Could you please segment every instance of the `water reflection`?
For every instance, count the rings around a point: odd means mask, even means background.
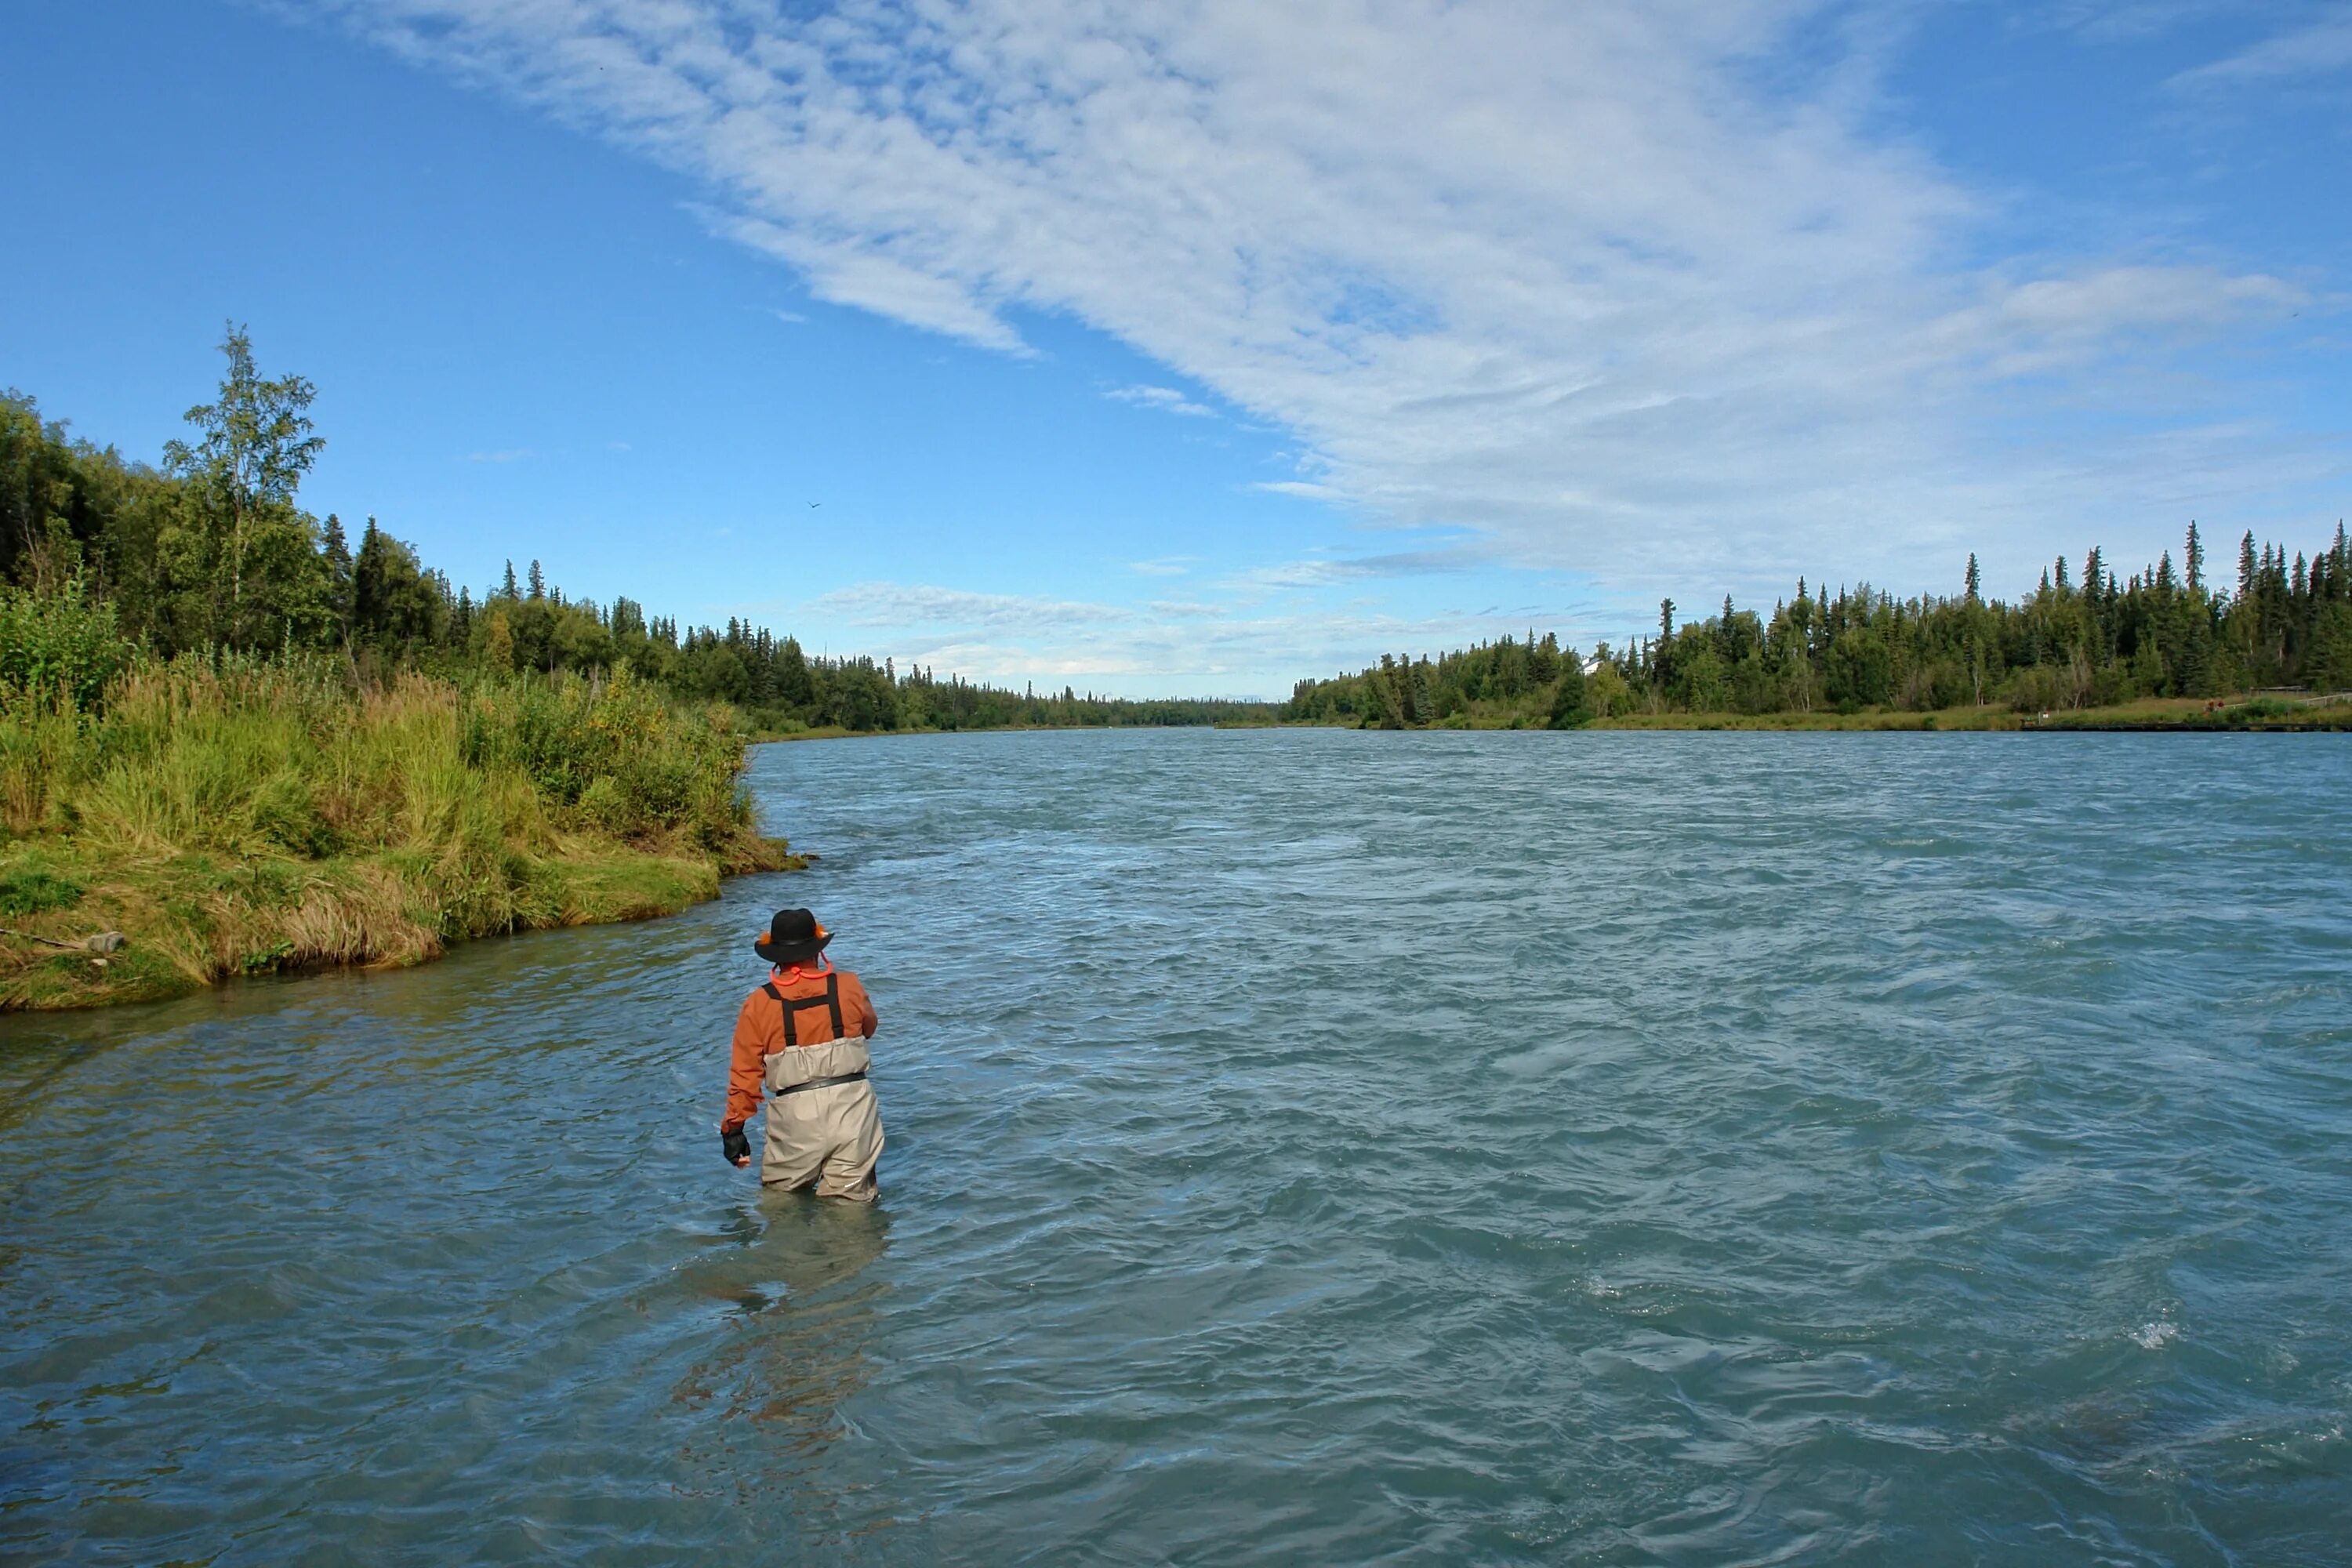
[[[798,1492],[801,1510],[834,1513],[840,1500],[815,1485],[825,1452],[849,1432],[844,1411],[874,1376],[871,1345],[890,1286],[866,1272],[888,1247],[889,1215],[877,1207],[818,1199],[806,1193],[762,1192],[732,1216],[713,1250],[680,1270],[688,1294],[723,1308],[724,1317],[710,1351],[689,1368],[674,1391],[675,1402],[696,1412],[708,1438],[690,1443],[684,1456],[689,1473],[709,1467],[714,1489],[730,1489],[744,1500],[782,1490]],[[803,1520],[823,1531],[823,1520]]]

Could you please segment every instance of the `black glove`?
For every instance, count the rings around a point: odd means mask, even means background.
[[[751,1153],[749,1142],[740,1125],[733,1128],[722,1128],[722,1152],[730,1165],[740,1166],[748,1164]]]

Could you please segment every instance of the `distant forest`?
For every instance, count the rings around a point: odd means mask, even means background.
[[[2242,537],[2232,592],[2209,581],[2203,540],[2190,522],[2178,566],[2170,554],[2125,577],[2094,547],[2081,560],[2078,580],[2063,556],[2043,572],[2039,586],[2017,603],[1983,598],[1976,556],[1969,556],[1959,595],[1900,599],[1864,585],[1831,593],[1802,582],[1767,616],[1724,600],[1718,615],[1677,625],[1674,600],[1662,602],[1657,635],[1579,657],[1550,636],[1488,644],[1435,658],[1384,656],[1379,667],[1333,679],[1300,681],[1284,712],[1287,721],[1411,729],[1454,721],[1533,721],[1563,727],[1646,713],[1764,713],[1892,708],[1926,711],[1993,703],[2023,712],[2111,706],[2147,698],[2210,698],[2252,689],[2299,687],[2331,691],[2352,688],[2352,552],[2340,521],[2332,542],[2311,556]]]
[[[1985,599],[1972,554],[1958,596],[1898,599],[1864,584],[1832,594],[1802,582],[1767,615],[1724,601],[1718,615],[1678,624],[1673,600],[1662,602],[1657,634],[1584,655],[1547,634],[1437,656],[1384,656],[1378,668],[1297,685],[1287,705],[1201,700],[1135,700],[995,688],[867,657],[811,658],[797,640],[731,617],[726,626],[682,626],[622,596],[605,605],[565,596],[535,561],[475,596],[368,519],[354,547],[340,517],[318,518],[298,506],[297,489],[323,444],[306,416],[314,390],[303,377],[262,378],[243,330],[229,330],[218,401],[188,411],[193,442],[171,441],[155,467],[74,437],[20,392],[0,394],[0,582],[2,593],[85,601],[103,610],[110,631],[159,658],[196,651],[337,655],[362,684],[410,668],[436,675],[630,671],[683,699],[732,703],[755,731],[943,730],[1030,726],[1174,725],[1274,721],[1412,728],[1451,723],[1577,724],[1642,714],[1926,710],[1998,703],[2025,712],[2278,688],[2352,689],[2352,552],[2340,522],[2331,543],[2308,555],[2242,537],[2231,589],[2210,581],[2202,536],[2191,522],[2182,551],[2124,576],[2094,547],[2073,571],[2062,556],[2019,602]],[[25,672],[0,667],[0,685],[23,684]]]
[[[407,668],[449,677],[473,670],[608,671],[621,663],[680,697],[733,703],[755,730],[779,733],[830,726],[856,731],[1046,726],[1185,725],[1272,719],[1275,704],[1187,700],[1138,700],[995,688],[871,658],[811,658],[797,640],[731,617],[726,626],[682,626],[623,596],[604,605],[563,595],[532,561],[520,581],[513,567],[478,598],[368,519],[354,546],[340,516],[318,518],[297,505],[297,488],[323,444],[306,415],[315,389],[299,375],[267,380],[257,370],[247,333],[232,328],[221,346],[227,363],[217,401],[188,411],[194,443],[171,442],[154,468],[75,437],[20,391],[0,393],[0,581],[42,595],[71,594],[110,607],[120,631],[161,658],[199,649],[342,654],[356,679],[371,681]]]

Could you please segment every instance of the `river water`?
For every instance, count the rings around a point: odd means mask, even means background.
[[[96,1016],[0,1019],[0,1558],[89,1563],[2344,1563],[2352,1552],[2352,750],[2341,737],[1185,733],[940,736],[761,748],[751,778],[768,821],[824,858],[668,921],[482,942],[412,973],[311,976]],[[747,943],[778,902],[813,903],[878,1001],[885,1194],[871,1212],[768,1194],[719,1159],[713,1130],[732,1014],[761,972]]]

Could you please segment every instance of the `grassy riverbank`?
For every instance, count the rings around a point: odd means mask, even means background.
[[[739,782],[744,750],[729,709],[678,706],[624,675],[607,681],[512,675],[462,683],[407,673],[379,688],[358,688],[333,660],[226,657],[130,668],[87,702],[60,689],[13,690],[0,708],[0,923],[24,935],[0,936],[0,1008],[58,1008],[164,996],[236,976],[325,964],[400,965],[425,961],[465,937],[665,914],[716,894],[720,875],[788,864],[784,843],[759,836]],[[109,931],[128,938],[114,952],[50,947]]]

